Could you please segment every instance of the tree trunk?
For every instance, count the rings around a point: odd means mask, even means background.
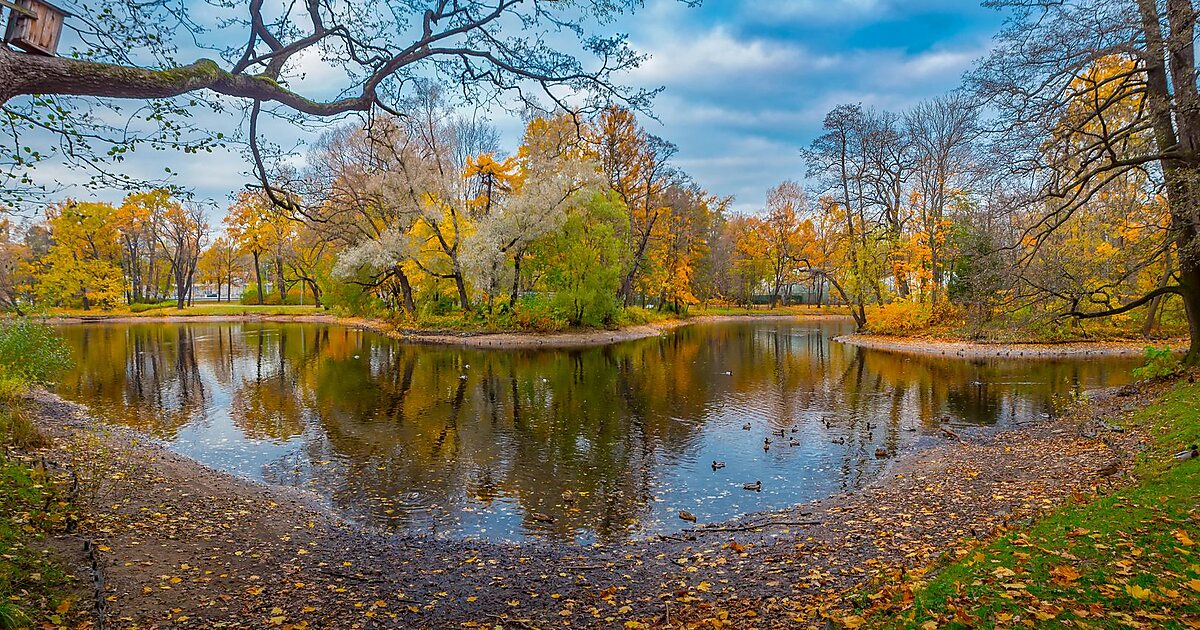
[[[617,296],[620,303],[624,306],[629,306],[631,303],[632,291],[632,286],[644,254],[655,223],[658,217],[657,212],[647,226],[645,232],[640,240],[631,263],[631,267],[625,277]]]
[[[510,297],[510,308],[516,304],[519,296],[519,292],[521,268],[521,264],[523,256],[522,252],[516,252],[514,255],[514,277]]]
[[[314,280],[309,280],[308,283],[312,292],[314,300],[314,306],[318,308],[322,306],[321,301],[320,292],[318,284]]]
[[[257,287],[258,304],[262,305],[264,299],[260,260],[260,254],[256,250],[253,254]]]
[[[284,279],[284,270],[283,259],[277,256],[275,259],[276,275],[278,286],[278,292],[280,296],[280,304],[282,305],[286,304],[286,287]]]
[[[413,291],[408,277],[401,267],[397,265],[395,269],[395,274],[400,283],[403,301],[403,307],[410,316],[415,316],[415,301],[413,295]]]
[[[1193,257],[1181,261],[1180,280],[1180,285],[1183,289],[1181,295],[1186,309],[1190,338],[1190,345],[1189,350],[1183,361],[1185,365],[1192,366],[1200,365],[1200,261]]]
[[[461,307],[464,313],[470,311],[471,306],[469,296],[466,289],[464,277],[461,272],[459,272],[454,274],[453,279],[454,279]]]

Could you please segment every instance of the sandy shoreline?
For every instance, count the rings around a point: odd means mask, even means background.
[[[367,330],[412,343],[480,348],[564,348],[597,346],[658,336],[675,329],[696,324],[753,320],[787,320],[816,321],[848,319],[848,316],[832,314],[764,314],[739,315],[701,315],[688,318],[631,326],[612,330],[592,329],[552,333],[464,331],[426,331],[399,328],[388,322],[363,318],[328,315],[224,315],[122,316],[89,318],[73,317],[49,318],[49,323],[66,325],[85,324],[108,324],[234,322],[318,323],[342,325]]]
[[[836,336],[835,341],[848,345],[869,349],[900,353],[952,357],[981,358],[1058,359],[1086,356],[1139,357],[1143,355],[1147,346],[1161,347],[1168,344],[1173,350],[1186,351],[1188,344],[1187,339],[1129,341],[1079,342],[1055,344],[1041,343],[981,343],[862,334]]]

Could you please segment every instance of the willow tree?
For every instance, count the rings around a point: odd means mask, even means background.
[[[1092,202],[1128,180],[1131,173],[1143,172],[1166,201],[1170,223],[1152,258],[1174,257],[1177,262],[1166,284],[1130,300],[1107,288],[1099,289],[1063,315],[1076,318],[1095,318],[1122,314],[1151,303],[1163,295],[1179,295],[1186,309],[1192,342],[1185,363],[1200,364],[1200,92],[1197,88],[1195,44],[1197,11],[1191,0],[1067,0],[1052,2],[993,0],[987,4],[1013,13],[993,52],[971,76],[973,87],[999,119],[996,149],[1028,188],[1021,202],[1026,208],[1042,208],[1040,215],[1028,225],[1024,241],[1033,244],[1033,253],[1057,231],[1093,206]],[[1108,73],[1101,81],[1087,81],[1094,68],[1116,58],[1127,61],[1125,70]]]
[[[73,4],[63,53],[57,57],[29,56],[0,45],[0,104],[7,115],[9,145],[23,150],[2,152],[0,201],[13,206],[37,196],[36,162],[54,155],[95,175],[90,183],[98,187],[136,184],[113,166],[138,144],[209,151],[224,136],[190,120],[195,109],[246,106],[248,139],[263,187],[271,191],[258,122],[264,114],[290,118],[327,118],[379,110],[395,114],[415,78],[435,78],[469,101],[544,99],[559,107],[569,95],[574,109],[597,109],[610,101],[622,101],[635,108],[646,107],[654,91],[621,87],[616,78],[642,61],[622,35],[597,33],[617,16],[640,8],[642,0],[310,0],[272,4],[263,1],[198,3],[133,0],[79,0]],[[315,66],[333,68],[338,85],[323,85],[322,94],[338,94],[328,99],[302,92],[298,79]],[[126,108],[118,99],[133,99],[144,103]],[[274,201],[292,205],[291,197],[275,195]],[[45,133],[60,135],[63,142],[46,141]],[[216,59],[199,57],[195,51],[212,51]]]

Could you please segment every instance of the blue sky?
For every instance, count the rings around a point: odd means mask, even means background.
[[[679,145],[676,162],[712,194],[735,196],[735,209],[752,212],[762,206],[767,189],[785,179],[803,179],[804,166],[798,152],[820,133],[822,116],[835,105],[852,102],[896,111],[957,87],[963,72],[988,50],[1003,16],[970,0],[709,0],[694,9],[674,0],[647,0],[645,8],[609,27],[628,34],[635,48],[652,56],[646,64],[626,78],[627,84],[665,88],[654,106],[658,120],[645,120],[648,130]],[[247,166],[236,152],[196,156],[148,152],[130,157],[124,166],[140,176],[160,173],[164,162],[179,174],[177,182],[194,190],[198,200],[212,201],[216,219],[234,191],[248,180]],[[313,64],[297,87],[306,92],[337,84],[338,71]],[[316,136],[286,125],[272,125],[272,135],[285,147],[311,140]],[[494,121],[502,131],[508,150],[515,150],[522,124],[514,118],[498,112]],[[211,120],[210,127],[231,133],[241,122],[240,115]],[[116,191],[95,196],[116,201],[123,195]]]

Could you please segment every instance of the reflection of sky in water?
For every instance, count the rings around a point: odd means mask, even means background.
[[[991,361],[915,357],[857,350],[830,341],[846,324],[759,321],[693,326],[659,337],[602,348],[562,351],[489,351],[408,345],[347,328],[299,324],[208,324],[63,327],[63,333],[74,347],[79,365],[59,389],[66,396],[92,405],[101,415],[165,438],[172,448],[209,465],[268,483],[311,490],[350,518],[412,533],[514,540],[532,534],[589,542],[679,530],[679,510],[694,513],[702,523],[780,508],[857,487],[873,478],[897,451],[937,439],[939,428],[1002,425],[1049,416],[1054,400],[1091,387],[1125,382],[1133,360]],[[761,480],[762,492],[745,491],[742,484]]]

